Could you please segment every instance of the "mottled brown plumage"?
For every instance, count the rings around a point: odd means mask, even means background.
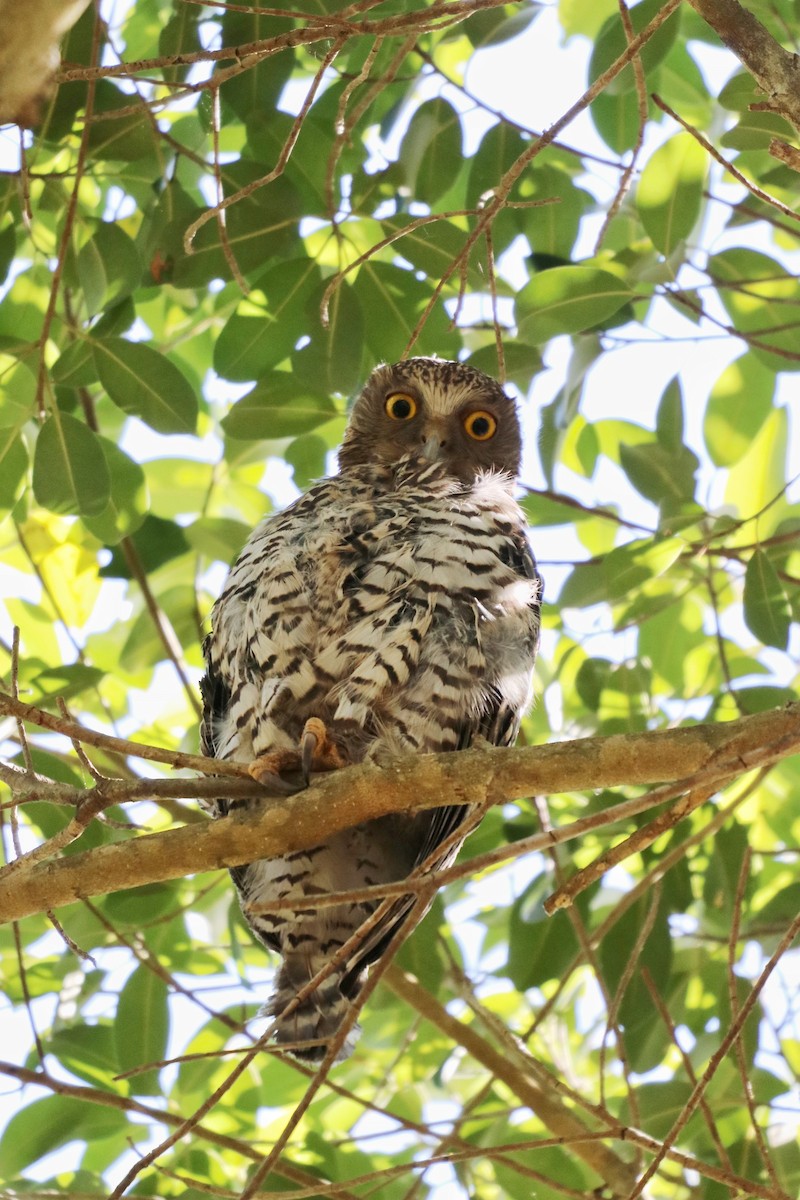
[[[512,744],[529,698],[538,637],[541,584],[525,535],[524,518],[512,495],[520,457],[520,433],[514,403],[494,380],[464,364],[419,357],[374,370],[353,408],[339,456],[341,473],[317,484],[286,510],[261,522],[241,554],[214,609],[206,651],[203,742],[208,753],[249,763],[258,760],[266,779],[284,763],[295,763],[308,721],[325,730],[340,761],[384,760],[392,755],[463,750],[479,736],[499,746]],[[321,1059],[374,963],[403,922],[409,927],[410,898],[398,898],[376,928],[359,938],[358,927],[376,910],[378,901],[269,913],[269,902],[402,880],[430,854],[429,871],[453,861],[458,845],[434,852],[466,818],[463,806],[389,818],[348,830],[315,850],[252,863],[232,872],[248,922],[258,938],[283,956],[268,1013],[278,1019],[275,1036],[278,1043],[307,1043],[292,1051],[309,1060]],[[286,1006],[352,937],[343,961],[286,1015]],[[217,816],[229,809],[223,798],[214,808]]]

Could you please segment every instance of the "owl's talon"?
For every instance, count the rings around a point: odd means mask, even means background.
[[[297,756],[291,752],[279,752],[272,754],[264,755],[252,762],[248,767],[248,773],[268,791],[281,795],[291,795],[302,789],[302,785],[284,778],[279,772],[289,767],[297,768]]]
[[[312,729],[308,729],[308,722],[301,737],[300,749],[301,771],[303,780],[306,787],[310,785],[310,779],[315,755],[318,744],[318,738],[316,732]]]
[[[303,779],[308,787],[312,770],[321,771],[335,770],[348,765],[337,746],[330,737],[325,723],[320,718],[312,717],[306,721],[300,741],[300,756]]]

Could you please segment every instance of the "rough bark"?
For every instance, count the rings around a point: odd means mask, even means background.
[[[59,42],[84,11],[90,0],[0,0],[0,124],[15,123],[25,127],[36,125],[41,118],[44,103],[51,95],[55,85],[55,74],[60,61]]]
[[[723,43],[732,51],[755,80],[767,98],[764,107],[789,120],[800,134],[800,56],[785,49],[753,14],[735,0],[688,0],[695,10],[718,35]]]
[[[51,861],[13,864],[0,875],[0,921],[14,920],[91,896],[309,848],[344,829],[384,815],[452,804],[500,803],[529,796],[629,785],[642,786],[688,779],[708,770],[708,779],[723,780],[796,753],[800,745],[800,703],[733,721],[640,734],[580,739],[551,745],[513,749],[482,747],[454,754],[415,756],[381,768],[364,764],[316,779],[311,789],[288,798],[270,799],[202,827],[197,824],[131,839]],[[167,782],[185,784],[185,796],[193,795],[193,780]],[[227,784],[220,779],[220,794]]]

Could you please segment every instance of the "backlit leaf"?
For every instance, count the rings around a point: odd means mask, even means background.
[[[562,333],[575,333],[592,328],[616,312],[628,301],[631,295],[630,288],[616,276],[600,268],[592,267],[570,266],[554,268],[535,275],[519,294],[516,301],[517,325],[520,339],[539,344]]]
[[[775,374],[752,353],[747,352],[727,366],[713,385],[705,411],[704,434],[706,445],[715,464],[719,466],[730,466],[737,462],[748,449],[770,413],[775,385]]]
[[[164,980],[143,966],[135,969],[120,993],[114,1026],[114,1035],[119,1069],[123,1071],[161,1060],[165,1055],[169,1026],[169,1017],[167,1007],[167,989]],[[160,1089],[156,1070],[132,1076],[131,1088],[134,1093],[157,1095]]]
[[[66,413],[47,417],[37,437],[33,467],[33,488],[37,501],[44,507],[58,513],[73,513],[86,516],[97,516],[105,507],[110,497],[110,477],[105,457],[97,435],[82,422]]]
[[[98,375],[109,396],[124,412],[138,417],[160,433],[193,432],[197,417],[197,400],[193,389],[186,378],[171,361],[148,345],[115,336],[95,341],[93,348]]]
[[[753,552],[749,560],[745,574],[744,597],[744,610],[745,620],[751,632],[765,644],[786,650],[791,615],[788,599],[783,585],[767,554],[760,549]]]
[[[688,238],[699,217],[708,166],[707,154],[695,138],[686,133],[680,133],[666,142],[655,151],[645,166],[636,193],[637,206],[644,226],[655,246],[668,258],[680,242]]]

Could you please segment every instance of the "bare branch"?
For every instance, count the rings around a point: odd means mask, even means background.
[[[208,774],[241,777],[247,777],[246,767],[242,764],[213,759],[138,743],[92,730],[73,721],[49,713],[33,705],[26,704],[5,693],[0,692],[0,715],[9,715],[77,741],[120,754],[168,764],[177,769],[189,769]]]

